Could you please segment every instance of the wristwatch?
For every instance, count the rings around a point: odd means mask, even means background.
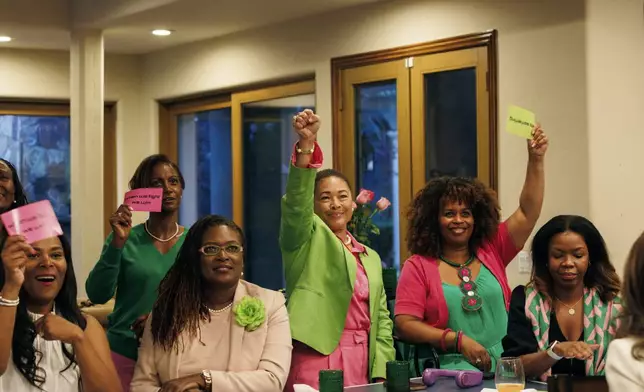
[[[547,349],[546,352],[548,355],[548,356],[557,361],[561,360],[563,357],[558,355],[554,352],[554,348],[559,342],[555,340],[555,341],[550,344]]]
[[[205,385],[205,391],[212,391],[212,379],[210,370],[202,370],[201,375],[204,381]]]

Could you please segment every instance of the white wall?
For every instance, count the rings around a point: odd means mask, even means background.
[[[601,0],[587,0],[587,23],[586,28],[588,43],[587,58],[588,112],[589,166],[590,174],[590,210],[593,220],[605,237],[614,263],[620,274],[631,245],[644,229],[644,205],[642,201],[644,178],[642,172],[644,168],[644,131],[639,115],[644,107],[644,6],[643,0],[618,0],[619,8],[612,2]]]
[[[124,193],[126,184],[140,160],[136,153],[136,146],[143,142],[149,147],[150,141],[139,139],[141,118],[140,111],[141,104],[140,89],[141,82],[140,67],[140,58],[134,56],[116,55],[107,55],[105,59],[105,100],[117,102],[117,164],[118,196]],[[0,98],[59,99],[70,100],[70,53],[65,51],[29,50],[13,49],[0,49]]]
[[[503,0],[475,1],[439,1],[418,0],[388,2],[317,16],[258,30],[179,47],[143,56],[144,131],[152,138],[156,138],[158,126],[155,99],[174,97],[201,92],[225,89],[235,86],[277,78],[315,72],[317,109],[325,124],[320,139],[326,154],[328,166],[332,163],[331,138],[331,96],[330,59],[334,57],[422,42],[491,29],[499,30],[499,90],[500,124],[509,104],[519,104],[535,111],[551,139],[551,148],[548,156],[546,201],[542,217],[548,218],[557,213],[571,213],[587,215],[589,211],[587,132],[584,0],[507,1]],[[526,156],[525,142],[500,131],[499,150],[500,200],[506,217],[516,208],[524,176]],[[508,270],[512,284],[524,283],[528,275],[519,275],[516,263]],[[148,145],[150,153],[156,151],[157,143]]]

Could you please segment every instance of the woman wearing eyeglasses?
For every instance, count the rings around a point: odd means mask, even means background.
[[[233,222],[221,216],[212,215],[199,219],[188,232],[175,263],[161,283],[158,298],[146,325],[131,388],[131,392],[182,391],[200,390],[222,392],[279,392],[283,390],[290,366],[292,346],[288,315],[283,294],[241,280],[244,261],[244,238],[242,230]]]

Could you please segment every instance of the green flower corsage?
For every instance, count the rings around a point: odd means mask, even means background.
[[[233,311],[235,315],[235,320],[237,324],[243,327],[250,332],[256,330],[265,320],[265,308],[264,304],[260,299],[253,297],[245,296],[234,306]]]

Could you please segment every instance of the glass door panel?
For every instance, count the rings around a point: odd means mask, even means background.
[[[67,239],[71,240],[70,153],[70,116],[28,115],[0,115],[0,157],[9,161],[15,166],[29,202],[46,200],[50,201]]]
[[[414,65],[411,71],[412,132],[412,176],[414,193],[422,188],[429,179],[441,176],[453,176],[476,177],[485,183],[490,185],[490,142],[488,117],[489,99],[487,92],[487,50],[482,47],[428,55],[414,58]]]
[[[387,63],[350,69],[343,72],[343,102],[346,106],[342,108],[342,137],[337,151],[340,170],[351,180],[355,195],[362,187],[375,192],[377,198],[386,196],[393,204],[387,211],[376,214],[373,221],[380,228],[380,235],[370,235],[368,244],[377,251],[381,258],[384,266],[399,268],[401,261],[406,255],[406,247],[403,242],[406,225],[404,211],[411,198],[409,177],[400,173],[409,173],[408,104],[408,72],[402,60]]]
[[[261,286],[273,289],[284,288],[283,271],[279,246],[280,208],[281,199],[285,192],[290,159],[294,143],[298,140],[292,129],[292,119],[295,114],[305,109],[315,109],[315,94],[306,94],[242,104],[243,134],[243,182],[245,234],[247,238],[245,279]]]
[[[233,219],[244,228],[248,245],[245,252],[245,272],[244,279],[264,287],[277,290],[285,287],[281,253],[279,247],[280,205],[285,189],[290,157],[296,138],[292,129],[292,116],[303,109],[315,109],[315,82],[310,80],[232,94],[232,132],[233,166],[232,180],[233,202]]]
[[[476,69],[471,67],[455,70],[429,73],[424,75],[425,99],[425,132],[426,179],[442,176],[477,177],[477,137],[476,114]]]
[[[179,222],[188,228],[201,217],[210,214],[222,215],[232,219],[232,165],[231,134],[231,110],[229,106],[217,109],[178,115],[177,120],[178,163],[186,182],[186,187],[180,209]]]

